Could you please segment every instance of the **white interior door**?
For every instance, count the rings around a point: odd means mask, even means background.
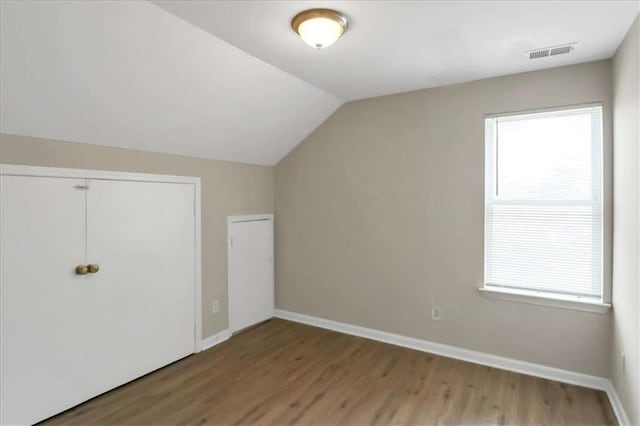
[[[88,182],[88,190],[77,188],[88,181],[78,179],[8,176],[1,176],[1,279],[2,319],[1,342],[2,424],[27,424],[37,422],[194,352],[195,259],[194,185],[182,184],[97,180]],[[101,266],[96,274],[75,275],[74,266],[88,263]]]
[[[230,327],[232,332],[237,331],[273,317],[274,311],[274,262],[273,219],[270,215],[260,219],[238,217],[230,218],[228,231],[229,237],[229,249],[228,253],[229,267],[228,274]]]
[[[86,302],[91,292],[88,281],[74,274],[74,267],[85,263],[85,191],[74,187],[83,185],[85,181],[76,179],[12,176],[0,177],[1,194],[0,215],[1,345],[1,424],[31,424],[72,406],[84,398],[87,369],[93,361],[84,357],[87,340],[101,338],[87,318],[91,315],[92,304]]]
[[[89,319],[94,326],[96,336],[102,337],[93,341],[87,350],[101,368],[92,374],[92,380],[112,388],[186,356],[194,352],[195,262],[194,192],[193,185],[167,183],[90,180],[87,192],[87,263],[100,265],[99,272],[88,277],[96,303]]]

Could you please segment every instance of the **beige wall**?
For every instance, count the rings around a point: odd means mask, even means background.
[[[598,314],[482,298],[477,290],[483,283],[484,114],[602,101],[604,107],[605,163],[611,165],[611,62],[598,62],[509,76],[346,103],[276,166],[276,306],[282,309],[368,327],[599,376],[608,376],[611,314]],[[430,320],[431,305],[442,307],[442,321]],[[607,207],[611,206],[610,176],[606,176]],[[607,255],[606,274],[610,279],[610,259]],[[608,226],[611,211],[607,209]]]
[[[273,168],[236,163],[91,145],[31,138],[2,134],[0,138],[0,163],[76,168],[191,176],[201,177],[202,209],[202,220],[203,336],[207,337],[227,328],[227,273],[226,216],[231,215],[273,212],[274,175]],[[212,314],[211,308],[213,299],[220,299],[220,314]]]
[[[614,225],[613,301],[614,305],[613,340],[611,356],[611,377],[632,424],[640,424],[640,290],[640,177],[639,173],[640,161],[640,110],[639,106],[640,88],[640,25],[638,17],[613,58],[614,139]],[[626,356],[626,373],[622,373],[622,363],[621,359],[623,352]]]
[[[602,101],[605,109],[605,164],[611,160],[611,61],[601,61],[353,102],[344,105],[275,168],[276,223],[276,303],[279,308],[591,374],[609,376],[612,314],[597,314],[487,299],[478,295],[483,273],[483,204],[484,114]],[[0,135],[0,159],[3,163],[199,176],[203,184],[203,336],[214,334],[227,326],[226,285],[226,215],[273,212],[274,168],[8,135]],[[442,306],[443,321],[430,321],[431,305]],[[210,309],[213,298],[221,300],[221,313],[213,316]],[[608,256],[605,275],[612,273]]]

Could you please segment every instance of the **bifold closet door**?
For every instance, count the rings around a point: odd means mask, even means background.
[[[42,420],[194,352],[195,254],[194,188],[189,184],[2,176],[1,234],[2,254],[2,424],[26,424]],[[74,274],[75,265],[99,264],[98,272],[85,275]]]
[[[239,219],[229,223],[229,262],[228,279],[230,328],[232,333],[273,317],[274,313],[274,252],[273,219],[256,219],[245,220]]]

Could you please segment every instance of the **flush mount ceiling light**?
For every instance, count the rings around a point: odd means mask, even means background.
[[[292,29],[309,45],[317,49],[321,49],[331,45],[347,30],[347,20],[345,16],[336,11],[328,9],[311,9],[302,12],[296,15],[291,22]]]

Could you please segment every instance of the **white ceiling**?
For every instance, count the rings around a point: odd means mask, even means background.
[[[448,1],[156,1],[1,1],[0,6],[0,131],[6,133],[268,165],[274,165],[345,101],[605,58],[613,54],[639,10],[640,1]],[[303,9],[320,6],[336,8],[349,16],[350,30],[332,47],[317,51],[304,44],[289,28],[290,18]],[[575,53],[530,62],[523,51],[577,40]]]
[[[3,0],[0,5],[0,131],[5,133],[269,165],[273,165],[330,115],[342,102],[335,97],[240,50],[148,2],[118,1],[11,2]]]
[[[247,52],[345,100],[364,98],[534,70],[602,59],[611,57],[638,13],[640,1],[320,1],[316,0],[280,1],[173,1],[157,0],[156,4]],[[313,7],[328,7],[341,11],[348,17],[350,26],[346,34],[331,47],[318,51],[304,44],[290,28],[290,20],[299,11]],[[524,51],[578,41],[575,51],[571,54],[529,61]]]

